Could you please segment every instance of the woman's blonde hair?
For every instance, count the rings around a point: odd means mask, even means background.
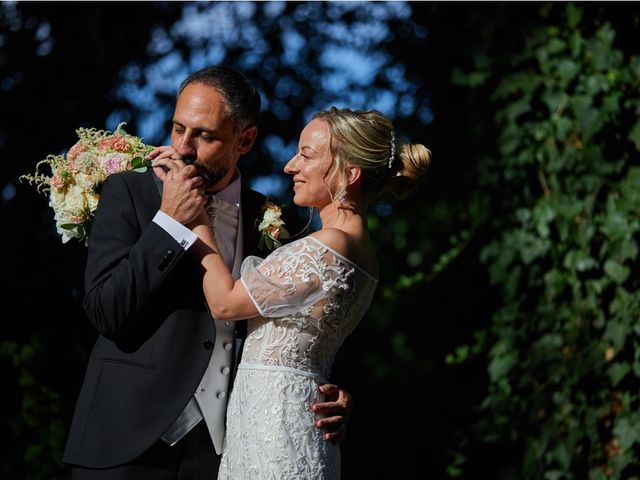
[[[338,190],[331,193],[334,198],[341,198],[347,190],[347,167],[354,166],[361,168],[363,181],[362,185],[363,193],[375,196],[382,191],[387,191],[398,198],[403,199],[423,180],[431,160],[431,152],[423,144],[410,144],[401,142],[397,138],[391,121],[378,110],[355,110],[332,107],[314,114],[313,118],[325,121],[329,126],[331,134],[330,149],[335,165],[332,175],[339,175]]]

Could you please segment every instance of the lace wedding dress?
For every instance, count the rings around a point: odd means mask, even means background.
[[[316,386],[327,381],[336,352],[369,308],[378,281],[347,259],[313,237],[306,237],[275,250],[265,260],[250,256],[242,264],[241,280],[252,298],[261,316],[249,320],[247,337],[228,406],[226,435],[218,479],[251,479],[262,480],[305,479],[337,479],[340,475],[340,455],[338,446],[323,439],[323,432],[313,424],[317,419],[309,406],[321,399]]]

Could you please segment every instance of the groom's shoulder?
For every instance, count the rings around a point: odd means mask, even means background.
[[[241,191],[242,205],[243,211],[257,212],[256,215],[260,211],[263,205],[267,202],[268,198],[267,196],[248,187],[243,187]]]
[[[135,198],[152,198],[153,191],[159,191],[154,179],[157,178],[151,169],[145,172],[128,171],[113,173],[107,177],[103,185],[99,186],[101,195],[109,192],[111,196],[121,197],[122,196],[131,196]]]
[[[156,176],[152,169],[149,168],[143,172],[132,170],[130,170],[114,174],[119,176],[126,181],[132,182],[148,182],[153,180]]]
[[[282,213],[282,219],[288,232],[291,237],[298,238],[308,229],[309,219],[304,217],[300,208],[294,205],[281,205]]]
[[[144,172],[134,171],[132,170],[114,173],[108,176],[105,183],[114,184],[125,184],[138,186],[141,185],[153,185],[154,181],[155,175],[151,169]]]
[[[258,191],[252,189],[248,187],[244,187],[242,191],[245,196],[249,199],[252,200],[257,203],[264,203],[269,197],[266,195]]]

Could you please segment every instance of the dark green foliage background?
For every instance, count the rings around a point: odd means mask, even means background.
[[[380,286],[371,310],[338,356],[333,378],[351,391],[358,402],[343,449],[343,478],[439,478],[570,479],[639,478],[640,415],[638,411],[640,364],[638,245],[640,226],[640,61],[638,57],[639,11],[634,3],[445,3],[411,2],[412,21],[428,31],[424,39],[402,34],[404,25],[392,24],[395,34],[384,46],[422,87],[415,95],[428,99],[435,118],[427,127],[411,118],[397,118],[396,127],[407,137],[426,144],[434,153],[433,169],[425,184],[404,203],[391,203],[391,216],[372,213],[370,221],[383,267]],[[122,67],[132,61],[147,62],[150,30],[158,25],[169,27],[179,14],[181,3],[23,3],[15,6],[25,20],[18,29],[10,18],[1,18],[0,81],[12,79],[13,87],[0,89],[0,155],[3,160],[1,214],[4,312],[2,326],[0,364],[4,386],[0,404],[0,434],[7,440],[0,466],[0,477],[10,479],[68,479],[69,471],[59,463],[72,410],[95,335],[81,308],[85,248],[80,245],[60,243],[46,199],[16,180],[47,154],[70,147],[77,126],[103,126],[109,113],[121,106],[113,91]],[[36,27],[48,21],[55,44],[50,54],[38,57]],[[269,117],[262,132],[297,132],[305,119],[297,117],[286,123]],[[274,94],[258,68],[248,73],[260,79],[267,96]],[[279,46],[275,32],[265,32],[268,41]],[[135,111],[127,130],[136,133]],[[318,87],[308,78],[308,92]],[[288,13],[300,3],[290,2]]]

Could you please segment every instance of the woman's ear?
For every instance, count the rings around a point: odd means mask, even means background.
[[[347,179],[348,185],[352,185],[357,183],[361,177],[362,176],[362,172],[360,167],[351,166],[347,168]]]

